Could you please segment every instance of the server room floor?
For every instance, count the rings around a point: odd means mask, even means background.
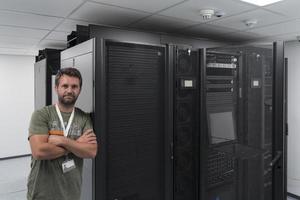
[[[26,198],[26,187],[27,177],[29,173],[30,167],[30,156],[25,157],[6,160],[0,160],[0,200],[25,200]],[[287,200],[295,200],[294,198],[288,197]]]
[[[30,167],[30,156],[26,156],[28,157],[24,157],[6,160],[1,160],[0,163],[0,200],[25,200],[26,198],[26,187],[27,177],[29,173]]]

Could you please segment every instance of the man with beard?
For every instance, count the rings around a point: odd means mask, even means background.
[[[55,80],[55,90],[58,96],[58,102],[54,105],[47,106],[34,112],[32,116],[29,128],[29,140],[32,152],[31,171],[28,178],[27,188],[28,186],[27,197],[28,200],[79,200],[81,192],[83,158],[95,158],[97,151],[97,144],[96,137],[93,131],[90,117],[80,109],[73,107],[80,93],[82,84],[82,80],[80,72],[74,68],[63,68],[57,74]]]

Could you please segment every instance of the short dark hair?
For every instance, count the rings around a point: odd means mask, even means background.
[[[78,69],[71,67],[67,67],[69,68],[63,68],[58,71],[55,77],[55,85],[57,86],[59,85],[59,81],[62,76],[65,75],[78,78],[80,82],[80,89],[82,86],[82,78],[81,74]]]

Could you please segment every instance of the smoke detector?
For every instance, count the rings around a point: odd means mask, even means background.
[[[247,19],[249,20],[245,20],[243,21],[246,26],[251,28],[255,26],[258,22],[258,20],[254,19]]]
[[[215,11],[216,10],[210,9],[203,9],[199,11],[199,13],[203,18],[203,20],[207,20],[212,18],[213,15],[214,17]]]

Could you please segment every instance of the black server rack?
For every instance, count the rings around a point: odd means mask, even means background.
[[[227,53],[208,51],[206,55],[205,84],[205,102],[207,122],[208,145],[206,146],[207,150],[205,162],[206,175],[205,179],[206,187],[206,193],[205,198],[210,200],[221,199],[237,199],[237,160],[231,152],[223,151],[222,148],[225,145],[230,148],[237,141],[238,115],[238,87],[239,61],[240,57],[239,55]]]
[[[100,129],[103,134],[99,137],[101,138],[102,155],[96,159],[96,166],[102,168],[99,174],[96,171],[96,185],[98,185],[96,192],[97,199],[112,199],[127,200],[150,199],[165,200],[165,163],[166,157],[165,148],[166,128],[164,123],[165,119],[165,75],[166,69],[165,56],[166,48],[161,46],[156,46],[128,43],[101,40],[102,48],[101,54],[104,56],[101,59],[102,65],[100,69],[96,69],[96,74],[103,78],[95,82],[101,84],[103,88],[96,88],[96,95],[99,94],[99,99],[103,103],[101,108],[96,107],[96,119],[100,118],[104,120],[95,126],[96,131]]]
[[[175,49],[176,53],[175,59],[176,61],[175,78],[174,77],[176,87],[174,93],[174,200],[197,200],[198,198],[199,157],[199,127],[197,122],[199,119],[198,115],[199,89],[199,55],[197,51],[193,51],[188,48],[183,48],[177,47]]]
[[[46,98],[45,104],[44,106],[53,104],[52,103],[52,93],[55,91],[52,91],[52,86],[53,88],[52,81],[52,76],[56,74],[60,68],[60,54],[61,50],[55,49],[49,49],[47,48],[43,50],[39,50],[39,53],[37,57],[36,55],[35,62],[39,62],[40,61],[45,60],[45,74],[44,74],[46,83],[36,83],[37,85],[34,87],[40,87],[39,84],[43,85],[45,84],[45,88],[42,90],[45,90]]]
[[[76,31],[72,31],[67,37],[67,47],[69,48],[86,41],[91,38],[90,37],[89,30],[87,26],[77,25],[76,27]]]
[[[273,189],[282,186],[285,188],[284,177],[285,166],[284,161],[286,152],[275,150],[279,146],[274,144],[275,137],[282,137],[281,144],[284,148],[285,137],[283,132],[275,136],[274,130],[274,126],[277,122],[273,119],[276,115],[279,119],[283,112],[274,113],[274,99],[275,87],[273,84],[275,80],[273,70],[277,68],[273,66],[274,61],[279,62],[280,58],[276,58],[272,47],[263,48],[259,47],[239,47],[237,48],[221,48],[208,51],[204,54],[205,60],[202,62],[205,67],[201,70],[203,74],[202,79],[203,88],[202,95],[205,99],[201,104],[205,104],[201,111],[206,113],[202,117],[202,134],[207,133],[207,138],[202,136],[202,152],[201,157],[204,167],[202,165],[202,182],[205,186],[200,189],[202,199],[216,200],[221,199],[269,200],[274,199],[286,199],[286,196],[282,190],[279,196],[273,195],[277,192]],[[227,115],[227,120],[217,113],[232,112],[232,115]],[[227,130],[236,134],[228,135],[223,135]],[[283,170],[281,176],[274,174],[278,170]],[[233,124],[233,128],[229,129],[224,124]],[[220,141],[212,138],[216,135],[221,137]],[[277,163],[282,162],[281,166],[274,167]],[[216,128],[215,126],[222,126],[221,131]],[[281,177],[281,181],[275,180]]]
[[[243,189],[246,191],[248,198],[272,200],[272,168],[270,165],[273,157],[272,148],[273,150],[272,139],[272,97],[273,93],[272,80],[273,71],[272,66],[272,49],[254,48],[248,48],[244,50],[244,64],[246,73],[245,80],[244,94],[247,100],[244,105],[244,116],[245,122],[244,133],[245,131],[244,142],[248,145],[263,150],[262,154],[246,161],[245,165],[248,169],[245,179],[247,180],[248,189]],[[257,193],[253,193],[256,191],[260,191]],[[261,169],[259,170],[253,170],[255,169]]]
[[[116,200],[199,200],[271,200],[283,199],[284,191],[278,196],[275,188],[284,187],[284,175],[285,166],[282,162],[285,152],[278,150],[274,146],[282,147],[279,139],[274,137],[274,126],[283,120],[279,115],[284,113],[279,108],[282,96],[274,94],[276,89],[280,89],[281,83],[273,84],[282,77],[273,71],[281,67],[279,53],[275,57],[274,49],[237,47],[233,48],[205,49],[187,47],[162,43],[162,37],[154,34],[92,26],[89,31],[90,37],[95,37],[95,111],[94,115],[95,129],[100,142],[100,150],[95,162],[94,170],[95,182],[95,199]]]

